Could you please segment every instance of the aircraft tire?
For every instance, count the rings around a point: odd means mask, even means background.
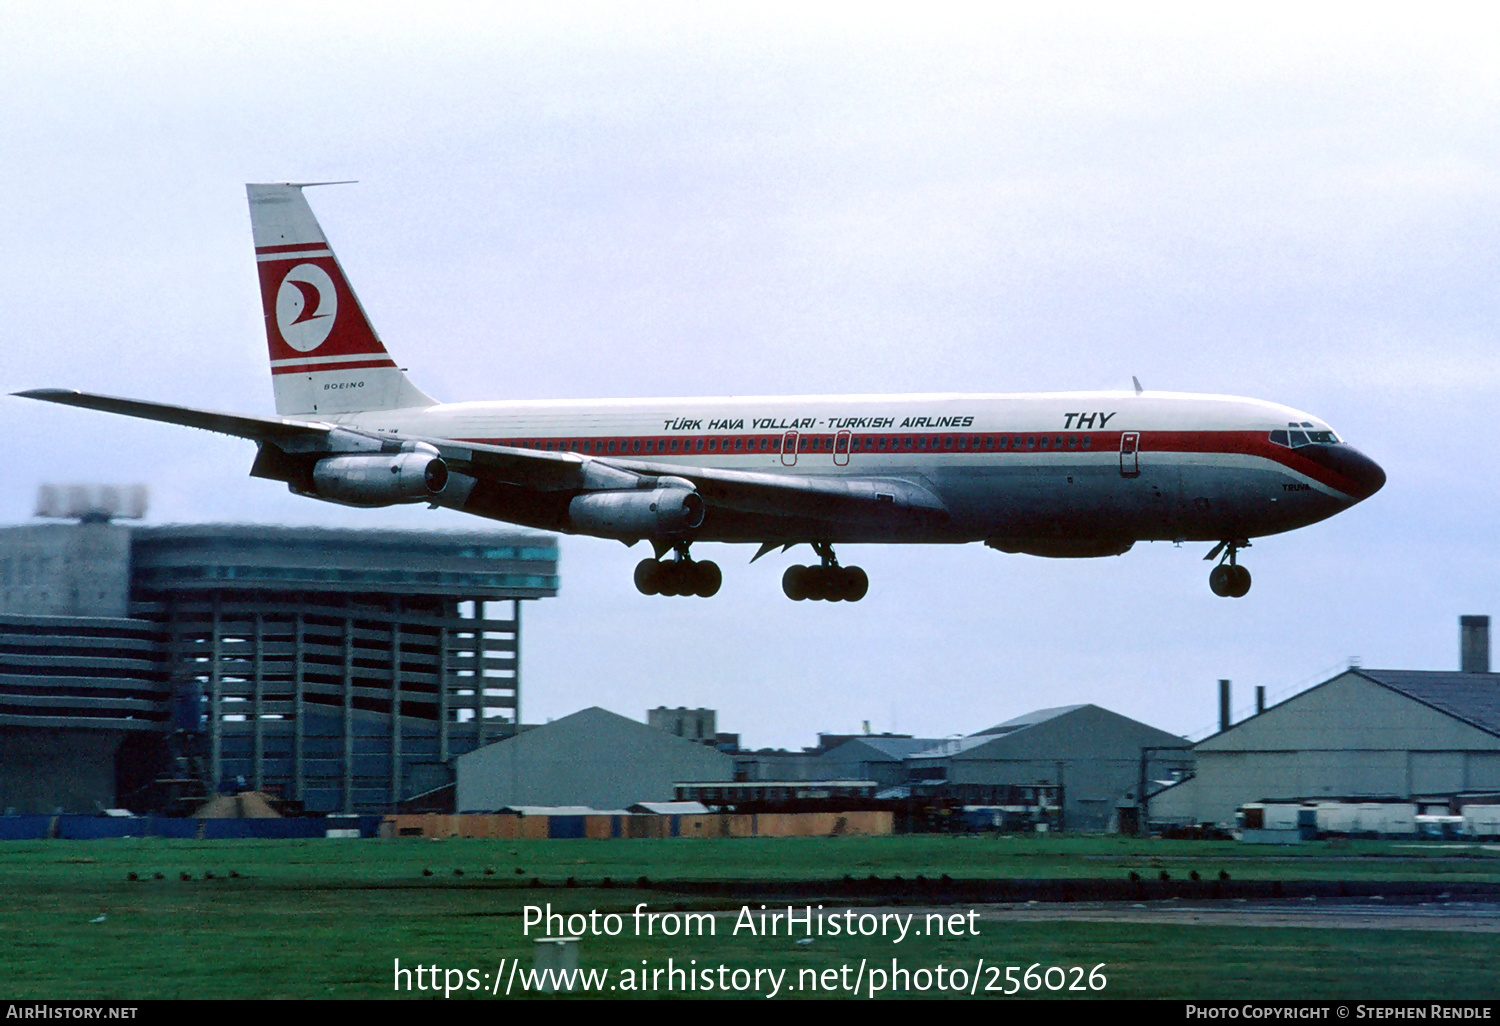
[[[660,582],[660,593],[665,596],[673,597],[685,594],[685,587],[688,583],[684,566],[681,562],[662,560],[659,574]]]
[[[1230,589],[1228,593],[1230,597],[1240,598],[1246,596],[1251,587],[1252,580],[1251,575],[1247,568],[1239,565],[1230,567],[1231,572]]]
[[[845,568],[843,572],[843,596],[846,601],[856,602],[862,599],[868,593],[869,581],[866,572],[859,566]]]
[[[702,598],[710,598],[718,592],[722,583],[722,573],[718,565],[712,561],[703,561],[694,564],[693,581],[694,586],[693,593]]]
[[[1230,597],[1233,593],[1232,589],[1234,580],[1233,568],[1226,564],[1221,564],[1211,571],[1209,581],[1211,589],[1216,596],[1223,597]]]
[[[796,566],[788,567],[783,576],[783,590],[787,597],[795,601],[860,601],[868,591],[868,577],[861,567]]]
[[[810,568],[799,565],[793,565],[784,572],[782,584],[784,593],[788,598],[794,601],[802,601],[810,597],[806,585],[806,573]]]
[[[641,561],[637,566],[634,573],[634,583],[640,593],[647,595],[655,595],[661,593],[662,564],[657,560],[648,558]]]

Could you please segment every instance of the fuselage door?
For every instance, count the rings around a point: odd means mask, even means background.
[[[834,465],[843,466],[848,466],[851,443],[851,432],[847,430],[839,431],[836,437],[833,458]]]
[[[799,431],[787,431],[782,442],[781,459],[782,463],[787,466],[794,466],[797,460],[797,448]]]
[[[1123,477],[1132,477],[1139,476],[1139,432],[1124,432],[1121,437],[1120,452],[1120,472]]]

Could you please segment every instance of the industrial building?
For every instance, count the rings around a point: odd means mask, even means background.
[[[1236,809],[1247,803],[1271,799],[1313,800],[1435,797],[1467,793],[1500,792],[1500,675],[1439,671],[1350,669],[1195,745],[1196,776],[1150,798],[1150,821],[1162,824],[1233,823]]]
[[[944,744],[942,739],[871,735],[850,737],[824,751],[818,762],[826,775],[843,779],[868,779],[876,782],[883,788],[902,787],[910,782],[910,769],[907,760],[917,754],[930,751]]]
[[[515,730],[520,718],[521,603],[557,593],[556,540],[527,534],[395,532],[216,525],[130,528],[96,515],[75,523],[0,528],[0,808],[23,812],[88,811],[121,805],[140,811],[220,791],[261,790],[307,812],[386,812],[411,795],[452,782],[454,759]]]
[[[1043,822],[1056,829],[1101,831],[1113,828],[1119,807],[1133,807],[1142,769],[1143,751],[1150,777],[1159,777],[1180,763],[1186,740],[1090,703],[1034,710],[976,733],[945,738],[920,738],[895,734],[820,735],[820,746],[801,752],[740,752],[736,758],[736,781],[786,782],[831,780],[875,782],[879,799],[936,803],[951,807],[986,807],[1008,822]]]
[[[1437,800],[1500,792],[1500,674],[1489,673],[1487,617],[1463,617],[1461,624],[1461,667],[1457,672],[1351,668],[1198,743],[1193,750],[1196,775],[1151,797],[1148,818],[1156,824],[1232,824],[1237,807],[1265,800],[1315,801],[1376,799]]]
[[[595,809],[621,809],[640,802],[672,800],[676,781],[730,781],[734,758],[698,741],[686,739],[598,707],[591,707],[464,755],[458,759],[457,812],[493,811],[513,806],[583,806]]]
[[[1113,828],[1117,807],[1133,799],[1140,773],[1143,749],[1153,749],[1152,767],[1162,767],[1162,754],[1186,746],[1184,739],[1090,703],[1037,710],[960,739],[947,740],[906,757],[909,785],[915,794],[940,794],[966,804],[1051,809],[1051,825],[1065,830],[1102,831]]]
[[[473,752],[458,760],[457,812],[486,812],[520,806],[578,806],[614,810],[645,801],[695,799],[720,808],[824,808],[835,798],[863,807],[899,808],[980,806],[1013,812],[1005,822],[1044,822],[1054,828],[1089,831],[1110,830],[1120,805],[1133,809],[1144,748],[1158,748],[1147,763],[1155,776],[1187,746],[1183,739],[1093,705],[1086,704],[1039,710],[966,737],[938,739],[890,735],[820,735],[820,745],[799,752],[724,750],[713,742],[713,710],[650,710],[647,725],[594,707]]]

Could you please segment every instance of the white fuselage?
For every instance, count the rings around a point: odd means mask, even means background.
[[[886,529],[826,524],[829,541],[989,541],[1027,552],[1049,539],[1114,540],[1247,538],[1292,529],[1327,517],[1355,502],[1336,475],[1270,439],[1270,432],[1293,425],[1328,434],[1328,426],[1311,415],[1273,403],[1224,396],[1082,392],[1039,394],[752,397],[587,402],[520,401],[458,404],[344,415],[331,420],[361,429],[551,451],[567,451],[608,462],[659,467],[707,467],[792,475],[894,479],[914,482],[938,497],[949,513],[942,523]],[[766,529],[750,516],[705,524],[700,540],[763,541]]]

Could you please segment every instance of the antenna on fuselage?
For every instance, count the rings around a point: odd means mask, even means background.
[[[1142,394],[1144,390],[1136,376],[1132,375],[1132,382],[1133,382],[1136,395]]]

